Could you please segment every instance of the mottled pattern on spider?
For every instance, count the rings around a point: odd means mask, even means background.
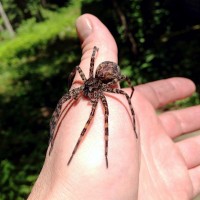
[[[133,94],[134,90],[133,86],[131,86],[130,80],[125,76],[121,74],[119,66],[115,63],[110,61],[106,61],[99,64],[96,71],[95,76],[93,75],[94,67],[95,55],[99,48],[95,47],[94,46],[90,64],[89,78],[87,80],[82,70],[78,65],[75,70],[75,71],[71,73],[71,79],[73,79],[75,75],[76,70],[78,71],[84,83],[84,84],[77,88],[71,90],[62,97],[58,103],[56,108],[52,116],[50,123],[50,145],[49,156],[53,148],[54,142],[60,126],[63,119],[60,119],[66,107],[65,107],[61,113],[62,106],[67,100],[72,99],[76,100],[82,95],[89,99],[92,105],[92,109],[90,113],[89,117],[84,127],[74,148],[71,156],[68,162],[68,166],[69,165],[81,142],[93,117],[99,100],[101,100],[104,108],[105,118],[105,154],[106,166],[108,169],[108,138],[109,134],[108,123],[109,110],[107,101],[103,92],[107,92],[121,94],[125,96],[128,102],[131,112],[133,120],[133,129],[135,133],[136,138],[139,138],[136,132],[135,121],[135,115],[131,101],[131,98]],[[123,90],[112,87],[121,81],[127,81],[129,85],[132,89],[132,92],[130,96],[125,92]]]

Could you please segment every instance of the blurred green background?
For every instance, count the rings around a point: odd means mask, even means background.
[[[197,84],[197,92],[191,98],[171,104],[163,109],[164,110],[199,104],[200,74],[200,8],[199,1],[193,0],[189,1],[185,0],[181,1],[166,0],[162,1],[150,0],[106,0],[70,0],[66,1],[58,0],[29,0],[25,1],[13,0],[2,0],[3,9],[11,24],[13,31],[6,28],[3,18],[0,16],[0,162],[0,200],[21,200],[26,198],[42,166],[48,143],[49,133],[49,120],[58,100],[67,89],[67,77],[71,70],[79,63],[81,54],[80,44],[76,35],[75,26],[76,18],[84,13],[91,13],[99,17],[112,33],[116,40],[119,48],[119,63],[123,73],[131,77],[134,85],[165,78],[176,76],[188,77]]]

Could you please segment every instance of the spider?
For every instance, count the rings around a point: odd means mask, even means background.
[[[104,92],[107,92],[121,94],[125,96],[128,102],[131,112],[133,120],[133,129],[135,133],[135,137],[138,138],[135,125],[135,115],[131,100],[134,90],[133,86],[131,86],[131,82],[129,78],[121,74],[119,66],[115,63],[110,61],[105,61],[99,64],[96,71],[95,76],[93,76],[95,56],[99,49],[95,46],[94,46],[91,58],[90,65],[89,78],[87,79],[82,70],[78,65],[70,76],[73,80],[76,71],[78,71],[84,84],[77,88],[71,90],[62,97],[59,101],[50,121],[50,142],[49,140],[50,145],[49,156],[52,151],[55,139],[63,119],[60,119],[67,106],[61,111],[63,103],[71,99],[77,100],[81,95],[85,96],[92,104],[92,108],[88,119],[82,131],[69,159],[67,165],[69,165],[81,142],[94,115],[99,100],[101,100],[104,108],[105,120],[105,156],[106,166],[108,169],[108,136],[109,138],[108,119],[109,113],[108,104]],[[127,81],[129,85],[133,89],[130,96],[122,90],[114,87],[117,83],[123,81]]]

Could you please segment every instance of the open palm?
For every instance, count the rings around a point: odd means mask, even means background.
[[[139,183],[139,199],[190,199],[198,193],[200,189],[200,166],[199,168],[200,160],[199,156],[200,150],[200,136],[188,139],[176,143],[172,140],[174,138],[188,132],[189,132],[199,129],[199,120],[200,114],[199,107],[194,107],[176,111],[167,112],[159,115],[155,113],[154,109],[176,100],[183,98],[189,95],[194,89],[192,85],[188,80],[179,78],[173,78],[143,85],[138,87],[138,90],[145,95],[146,99],[141,99],[142,104],[141,106],[145,112],[141,112],[137,115],[141,118],[140,122],[141,152],[141,163]]]

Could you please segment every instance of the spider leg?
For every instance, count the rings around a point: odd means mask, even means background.
[[[131,81],[127,76],[121,75],[121,80],[119,81],[123,81],[123,80],[127,82],[129,87],[133,90],[132,91],[130,97],[131,99],[132,97],[134,92],[134,88],[131,82]]]
[[[94,46],[91,58],[90,64],[90,68],[89,77],[93,77],[94,65],[95,55],[96,53],[99,49],[95,46]]]
[[[84,82],[86,81],[86,79],[85,75],[79,65],[75,67],[77,68],[76,69],[79,73],[81,77]]]
[[[121,75],[118,77],[117,77],[110,82],[106,84],[105,83],[106,87],[108,87],[114,85],[118,82],[125,81],[127,81],[129,87],[131,87],[132,91],[130,97],[131,99],[132,97],[134,92],[134,88],[131,83],[131,81],[127,76]]]
[[[105,113],[105,152],[106,166],[108,169],[108,139],[109,135],[108,124],[108,118],[109,114],[108,105],[107,101],[104,95],[102,94],[100,97],[104,107]]]
[[[103,88],[104,91],[107,92],[115,93],[124,95],[127,99],[131,112],[133,120],[133,127],[135,134],[137,140],[138,136],[138,135],[136,131],[135,114],[131,101],[131,99],[128,95],[127,93],[122,90],[115,88]]]
[[[69,75],[68,78],[68,89],[70,89],[72,85],[74,78],[76,74],[76,69],[75,67]]]
[[[76,144],[74,148],[71,156],[67,164],[68,165],[69,165],[71,161],[79,146],[81,141],[82,141],[83,138],[92,119],[93,119],[94,115],[97,105],[98,101],[94,102],[92,105],[92,109],[90,113],[89,117],[82,131]]]
[[[54,138],[54,133],[57,126],[57,124],[63,112],[66,108],[66,106],[62,112],[61,113],[62,106],[66,101],[71,99],[72,98],[76,100],[77,100],[77,98],[79,94],[83,89],[83,86],[81,86],[81,87],[73,89],[67,93],[62,96],[62,97],[59,101],[54,112],[53,113],[52,117],[50,121],[50,137],[49,142],[51,145],[49,153],[49,156],[52,150],[55,137]]]
[[[60,114],[62,106],[67,100],[71,99],[72,95],[71,97],[70,93],[66,93],[66,95],[65,93],[59,101],[57,105],[55,110],[54,111],[50,121],[50,142],[51,142],[57,123],[59,119]]]
[[[76,66],[70,74],[68,78],[68,88],[71,88],[74,78],[76,74],[76,69],[78,71],[80,75],[82,80],[83,80],[85,83],[86,79],[85,75],[82,70],[79,66]]]

